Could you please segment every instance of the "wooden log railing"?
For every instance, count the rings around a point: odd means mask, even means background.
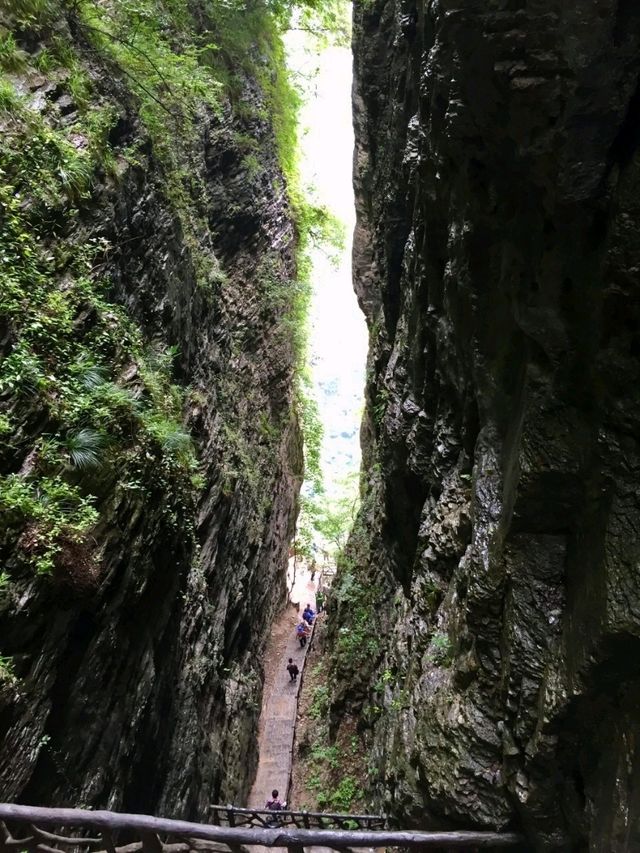
[[[374,815],[340,814],[288,810],[272,811],[265,809],[252,809],[232,806],[210,805],[210,822],[217,826],[230,826],[234,827],[247,826],[272,828],[276,821],[281,828],[289,826],[302,829],[382,830],[387,826],[384,816]]]
[[[302,853],[304,848],[319,846],[341,851],[364,847],[420,848],[427,850],[464,850],[517,848],[522,852],[526,847],[523,837],[513,833],[485,832],[442,832],[377,830],[307,829],[280,827],[229,826],[202,824],[141,815],[74,809],[43,808],[0,803],[0,853],[69,853],[134,853],[242,853],[243,846],[286,847],[290,853]],[[74,827],[80,834],[67,835],[63,829]]]

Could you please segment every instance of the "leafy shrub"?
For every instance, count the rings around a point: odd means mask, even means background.
[[[330,695],[328,687],[323,685],[319,685],[314,688],[312,702],[308,712],[310,717],[317,720],[326,717],[328,712]]]
[[[451,663],[453,655],[453,648],[450,640],[447,634],[439,630],[432,636],[428,653],[428,657],[435,663],[442,666],[447,666]]]
[[[37,481],[26,480],[16,475],[11,475],[0,483],[0,509],[5,515],[5,524],[23,527],[25,523],[31,524],[28,533],[22,540],[23,550],[32,554],[37,572],[48,572],[53,568],[56,555],[61,551],[63,536],[74,542],[81,542],[99,517],[92,504],[93,500],[82,496],[78,489],[57,478],[42,478]]]

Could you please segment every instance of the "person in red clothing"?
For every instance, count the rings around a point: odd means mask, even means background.
[[[310,629],[308,624],[303,620],[298,624],[296,628],[296,635],[300,643],[301,648],[304,648],[306,645],[308,636],[310,635]]]

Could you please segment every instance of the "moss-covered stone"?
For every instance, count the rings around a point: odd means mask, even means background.
[[[290,319],[298,290],[296,271],[297,238],[274,129],[281,110],[264,83],[281,73],[279,34],[267,8],[257,3],[255,25],[241,32],[246,55],[229,82],[222,73],[225,60],[205,56],[210,37],[221,43],[230,23],[215,18],[215,5],[196,3],[78,4],[15,2],[2,12],[0,139],[1,194],[0,375],[1,556],[0,647],[0,789],[3,799],[110,808],[205,819],[209,802],[243,799],[254,769],[261,682],[260,655],[271,620],[284,598],[284,574],[303,466],[295,393],[296,340]],[[272,300],[259,271],[265,259],[283,298]],[[261,168],[246,160],[249,143]]]

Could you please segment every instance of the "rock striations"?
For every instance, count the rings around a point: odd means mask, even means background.
[[[284,600],[285,569],[302,472],[301,440],[293,405],[293,347],[284,294],[294,276],[296,240],[267,107],[260,86],[244,71],[235,82],[242,111],[225,100],[217,111],[202,103],[189,126],[193,137],[181,140],[189,166],[168,175],[167,158],[159,158],[137,110],[140,87],[97,51],[71,12],[54,20],[52,41],[18,23],[17,38],[22,54],[8,78],[30,108],[33,132],[48,139],[74,125],[78,109],[67,69],[39,73],[36,59],[48,45],[68,40],[98,102],[110,105],[109,167],[97,167],[89,190],[74,199],[73,209],[56,210],[63,222],[39,219],[39,251],[57,253],[57,243],[98,246],[89,264],[104,283],[107,302],[91,295],[69,318],[69,333],[94,400],[110,398],[103,430],[102,465],[86,467],[47,461],[53,435],[66,429],[56,406],[67,385],[4,383],[0,403],[4,417],[0,459],[14,491],[3,492],[2,573],[0,612],[0,799],[25,803],[98,807],[205,820],[209,802],[243,801],[254,773],[262,675],[260,658],[271,619]],[[40,505],[55,474],[92,499],[98,519],[82,543],[50,525]],[[188,440],[149,412],[150,395],[174,395],[185,388],[183,415],[199,461],[180,490],[174,481],[173,446]],[[34,338],[18,316],[1,315],[0,352],[12,366]],[[154,392],[153,354],[166,361],[169,346],[176,355],[171,388]],[[36,482],[36,522],[24,525],[16,498]],[[53,569],[37,574],[32,564],[45,534],[54,542]],[[140,340],[134,358],[128,340],[112,342],[107,328],[118,321]],[[74,274],[56,254],[55,287],[65,298]],[[3,112],[2,134],[19,145],[18,118]],[[45,352],[35,341],[29,358],[57,359],[53,340]],[[180,135],[168,110],[165,118],[172,141]],[[89,374],[87,353],[102,365]],[[81,148],[86,144],[78,130],[70,143]],[[28,185],[28,178],[16,173],[7,180]],[[68,368],[58,358],[50,371]]]
[[[371,772],[379,806],[417,826],[519,826],[541,851],[628,851],[640,849],[640,492],[640,287],[640,155],[640,7],[625,0],[506,2],[502,0],[355,0],[354,15],[357,228],[353,280],[371,332],[363,438],[365,477],[363,505],[338,582],[333,633],[337,651],[362,610],[369,621],[370,663],[340,685],[333,707],[335,721],[346,707],[364,707],[372,743]]]

